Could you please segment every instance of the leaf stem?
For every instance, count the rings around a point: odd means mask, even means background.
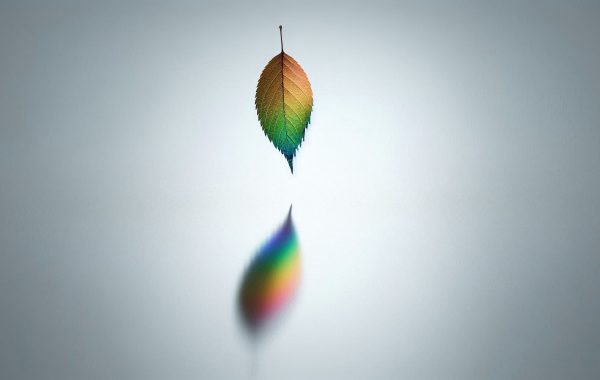
[[[283,46],[282,31],[282,25],[279,25],[280,36],[281,46],[281,52],[283,52]]]

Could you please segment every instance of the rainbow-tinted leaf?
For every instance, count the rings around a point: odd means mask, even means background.
[[[259,79],[256,92],[255,104],[261,126],[265,134],[274,145],[284,156],[288,162],[290,169],[293,174],[293,159],[304,138],[305,131],[310,121],[313,103],[312,90],[308,79],[302,67],[290,56],[284,52],[282,37],[281,38],[281,53],[272,58],[263,71]]]

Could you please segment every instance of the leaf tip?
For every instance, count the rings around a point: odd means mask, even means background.
[[[293,173],[293,156],[286,156],[286,158],[288,162],[292,175]]]

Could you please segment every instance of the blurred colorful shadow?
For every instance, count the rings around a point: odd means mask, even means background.
[[[300,277],[300,264],[299,247],[296,234],[292,220],[290,207],[286,220],[276,233],[268,240],[256,254],[246,270],[239,291],[239,307],[246,326],[253,332],[257,332],[264,324],[282,311],[289,303],[297,288]]]

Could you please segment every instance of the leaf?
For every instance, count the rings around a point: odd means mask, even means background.
[[[256,92],[255,103],[258,116],[261,126],[265,134],[274,145],[284,156],[288,162],[290,169],[293,174],[293,159],[304,138],[306,129],[310,121],[313,103],[313,98],[310,83],[302,67],[290,56],[283,51],[283,45],[281,27],[280,25],[281,53],[272,58],[264,69],[259,79]]]

